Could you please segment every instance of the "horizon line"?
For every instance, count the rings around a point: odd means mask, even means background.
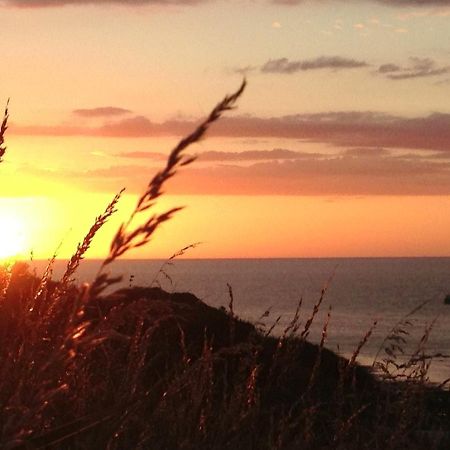
[[[319,256],[277,257],[206,257],[202,258],[194,257],[186,257],[181,256],[175,259],[177,260],[192,261],[217,260],[296,260],[314,260],[327,259],[331,260],[342,259],[450,259],[450,255],[419,255],[415,256]],[[117,260],[116,262],[147,261],[167,261],[171,257],[163,258],[125,258]],[[16,262],[32,263],[35,262],[46,262],[51,258],[35,258],[32,260],[22,260],[18,259]],[[104,261],[104,258],[86,258],[82,261],[99,262]],[[67,261],[71,258],[55,258],[55,261]]]

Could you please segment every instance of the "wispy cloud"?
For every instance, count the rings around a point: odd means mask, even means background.
[[[134,117],[123,118],[115,120],[110,120],[98,126],[91,126],[66,124],[50,126],[34,125],[22,126],[11,123],[11,132],[22,135],[61,136],[84,136],[107,137],[149,137],[167,135],[181,135],[188,131],[193,122],[187,121],[169,121],[162,123],[156,123],[143,116],[132,116]]]
[[[419,19],[423,17],[446,17],[450,16],[450,7],[445,5],[450,5],[448,2],[439,7],[427,8],[416,9],[414,10],[401,13],[398,17],[399,20],[404,21],[408,21],[412,19]]]
[[[362,148],[355,148],[349,149],[345,151],[345,155],[350,156],[370,158],[379,157],[389,156],[393,153],[391,151],[383,148],[378,147],[374,148],[368,147],[364,147]]]
[[[371,0],[377,2],[389,5],[398,6],[418,6],[416,7],[422,6],[426,7],[427,6],[441,6],[450,5],[450,0]]]
[[[169,192],[176,194],[210,195],[214,194],[243,195],[450,195],[450,160],[396,155],[375,148],[370,150],[364,149],[353,149],[333,154],[311,154],[308,158],[269,159],[244,165],[231,160],[219,164],[199,165],[186,169],[171,181]],[[148,165],[117,165],[99,169],[79,171],[51,171],[39,169],[30,165],[22,169],[20,173],[29,172],[49,180],[69,182],[86,189],[109,190],[127,186],[129,192],[139,190],[142,182],[148,178]]]
[[[72,111],[73,114],[80,117],[89,118],[104,117],[119,116],[133,112],[123,108],[117,107],[107,106],[105,107],[101,107],[82,109],[76,109]]]
[[[393,6],[405,7],[412,6],[422,7],[431,6],[446,6],[450,5],[450,0],[365,0],[368,2],[386,4],[384,5]],[[276,4],[289,5],[298,5],[306,2],[308,0],[272,0],[272,2]],[[329,3],[338,2],[343,2],[346,0],[329,0]]]
[[[235,152],[225,151],[207,151],[197,154],[199,162],[223,162],[236,161],[234,162],[257,161],[284,160],[299,160],[317,158],[322,154],[294,151],[287,149],[274,149],[272,150],[255,150]],[[123,158],[136,159],[165,160],[168,156],[162,153],[135,151],[133,152],[122,152],[116,155]]]
[[[367,62],[339,56],[322,56],[317,58],[305,60],[295,60],[291,61],[287,58],[272,59],[263,64],[260,70],[264,73],[274,73],[291,74],[303,71],[326,69],[338,70],[359,68],[368,66]]]
[[[377,65],[367,61],[341,56],[320,56],[316,58],[301,60],[291,60],[285,57],[279,58],[273,58],[260,65],[249,65],[245,67],[231,69],[233,73],[238,73],[242,75],[257,71],[263,74],[275,74],[290,75],[302,72],[321,70],[326,70],[337,71],[369,68]],[[430,58],[409,57],[408,64],[404,65],[397,63],[387,62],[380,65],[371,73],[381,75],[390,80],[405,80],[417,78],[426,78],[442,76],[450,73],[450,65],[443,65]],[[401,28],[392,30],[397,33],[407,33],[406,29]],[[360,29],[364,29],[364,25],[358,24],[354,26]]]
[[[277,148],[278,149],[266,150],[254,150],[237,152],[223,151],[209,151],[203,152],[198,155],[199,161],[220,162],[235,161],[233,162],[258,161],[306,160],[305,159],[317,158],[322,155],[318,153],[311,153],[295,151],[287,149]]]
[[[126,152],[122,152],[115,154],[116,157],[132,159],[146,159],[158,161],[163,161],[167,159],[167,155],[163,153],[147,151],[124,151]]]
[[[450,114],[438,113],[416,118],[408,118],[375,112],[359,112],[333,112],[310,114],[298,114],[278,117],[266,118],[247,116],[226,117],[211,131],[211,135],[223,137],[254,138],[279,138],[305,140],[332,144],[336,146],[401,148],[450,151]],[[196,121],[186,120],[172,120],[156,124],[142,115],[130,118],[111,121],[98,127],[68,126],[21,126],[11,123],[11,133],[24,135],[73,136],[77,135],[107,137],[154,137],[167,135],[178,136],[184,135],[196,125]]]
[[[392,63],[380,65],[377,72],[382,75],[391,80],[401,80],[417,78],[434,77],[450,73],[450,66],[439,66],[435,61],[430,58],[423,58],[411,57],[409,66],[401,66],[397,64],[392,64]]]

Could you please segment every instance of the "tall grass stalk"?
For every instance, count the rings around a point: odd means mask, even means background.
[[[146,189],[139,199],[135,208],[127,221],[121,225],[112,241],[109,254],[102,265],[108,265],[130,250],[147,244],[158,227],[169,219],[182,208],[178,207],[170,209],[162,213],[155,213],[145,219],[143,214],[147,214],[150,209],[154,207],[157,199],[162,195],[164,186],[168,180],[174,176],[179,169],[192,163],[197,157],[185,155],[185,150],[191,145],[201,140],[211,125],[219,119],[226,112],[234,108],[236,102],[242,94],[246,86],[246,81],[244,80],[238,90],[232,94],[227,96],[215,106],[206,119],[189,135],[181,140],[168,156],[166,166],[151,179]],[[132,227],[134,220],[138,218],[144,218],[144,222]]]
[[[4,161],[3,160],[3,157],[6,151],[5,138],[6,131],[8,127],[9,111],[9,98],[8,100],[5,108],[4,115],[0,128],[0,162]]]

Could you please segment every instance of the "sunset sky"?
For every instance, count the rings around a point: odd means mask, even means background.
[[[450,256],[450,0],[308,0],[0,0],[1,45],[0,103],[11,97],[7,150],[1,170],[0,222],[17,224],[25,248],[39,258],[49,258],[62,241],[59,257],[69,257],[94,219],[122,187],[127,188],[115,218],[103,229],[88,256],[105,256],[112,233],[133,207],[137,198],[176,142],[196,125],[224,95],[237,89],[245,75],[249,84],[236,109],[213,127],[205,140],[189,150],[200,158],[170,181],[160,207],[187,206],[157,234],[151,244],[128,256],[165,258],[188,244],[202,242],[188,257]]]

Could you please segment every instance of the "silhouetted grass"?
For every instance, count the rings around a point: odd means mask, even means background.
[[[6,151],[5,140],[5,134],[8,127],[9,112],[8,109],[9,103],[9,99],[8,101],[5,108],[4,115],[1,126],[0,127],[0,163],[3,159],[3,157]]]
[[[426,376],[429,364],[424,348],[432,326],[426,329],[416,351],[412,353],[405,367],[409,375],[404,382],[387,359],[381,367],[383,378],[356,363],[357,355],[372,334],[369,329],[349,361],[326,349],[329,311],[318,346],[306,340],[326,293],[325,287],[310,313],[301,314],[301,299],[291,321],[279,336],[272,336],[273,327],[266,328],[239,320],[234,311],[234,297],[230,286],[229,310],[211,308],[189,293],[168,294],[158,287],[146,288],[130,287],[107,294],[104,288],[115,284],[105,271],[108,265],[131,249],[148,243],[157,228],[172,217],[178,208],[152,215],[151,209],[162,194],[162,188],[178,169],[192,162],[182,151],[202,137],[209,126],[234,104],[244,90],[245,81],[236,93],[225,98],[199,127],[173,150],[164,169],[152,178],[129,220],[119,228],[100,272],[91,285],[75,286],[73,277],[96,233],[114,212],[120,195],[116,196],[102,215],[98,216],[85,238],[78,246],[61,280],[52,282],[53,257],[40,280],[22,264],[2,269],[0,276],[0,448],[7,449],[251,449],[447,449],[450,445],[450,399],[448,392],[428,385]],[[383,343],[386,355],[400,349],[406,338],[403,323],[399,323]],[[140,226],[133,222],[137,216],[141,217]],[[6,127],[6,112],[2,136]]]

